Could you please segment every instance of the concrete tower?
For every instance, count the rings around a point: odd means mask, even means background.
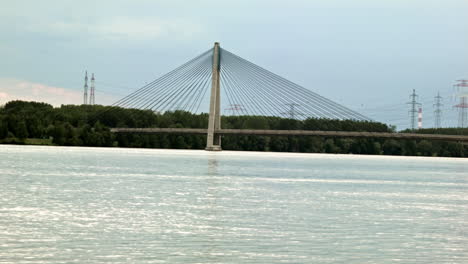
[[[213,50],[212,76],[212,83],[210,101],[210,105],[208,125],[207,141],[206,150],[211,151],[221,151],[221,135],[216,134],[216,130],[222,129],[221,128],[220,103],[220,61],[221,55],[219,46],[219,42],[215,42]]]

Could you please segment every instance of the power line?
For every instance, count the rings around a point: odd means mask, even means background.
[[[281,77],[224,49],[220,49],[221,56],[220,73],[220,81],[222,85],[222,92],[226,97],[230,107],[224,110],[230,110],[232,115],[239,114],[246,115],[263,116],[268,118],[277,117],[285,117],[293,119],[316,118],[323,118],[344,120],[348,119],[366,121],[370,119],[348,108]],[[182,110],[197,111],[204,99],[206,91],[209,90],[210,80],[212,76],[212,48],[176,69],[148,84],[116,102],[113,106],[150,110],[162,113],[166,111]]]

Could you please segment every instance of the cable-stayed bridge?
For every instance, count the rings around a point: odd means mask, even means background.
[[[222,109],[230,111],[230,115],[249,116],[254,116],[266,118],[280,117],[294,119],[319,118],[345,120],[372,121],[365,116],[275,74],[220,47],[219,43],[215,43],[214,47],[116,102],[112,106],[146,110],[150,110],[157,113],[180,110],[198,113],[204,106],[209,105],[208,129],[172,128],[114,128],[110,130],[115,133],[164,133],[187,134],[207,134],[207,150],[221,150],[221,136],[226,134],[283,136],[288,135],[308,135],[338,137],[369,137],[446,140],[451,141],[468,141],[468,136],[431,135],[390,133],[293,130],[283,130],[221,129],[221,123]]]

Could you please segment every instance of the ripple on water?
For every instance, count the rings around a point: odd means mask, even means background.
[[[468,263],[468,233],[466,226],[468,215],[468,163],[467,159],[388,157],[340,155],[238,152],[211,153],[202,151],[8,146],[0,147],[0,263],[294,263]]]

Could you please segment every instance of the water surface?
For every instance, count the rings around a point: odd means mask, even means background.
[[[468,263],[468,159],[437,158],[243,152],[210,152],[191,150],[167,150],[17,146],[0,146],[0,263]]]

